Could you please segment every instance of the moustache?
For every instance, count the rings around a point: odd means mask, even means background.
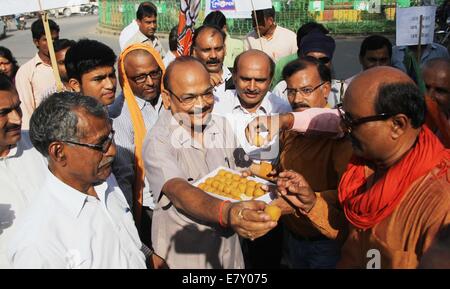
[[[10,125],[9,127],[8,125],[5,129],[6,132],[17,130],[20,130],[21,129],[21,125]]]
[[[206,64],[220,64],[221,62],[219,59],[215,58],[216,59],[211,59],[206,62]]]
[[[245,95],[246,94],[255,95],[260,94],[260,90],[244,90]]]
[[[100,163],[98,167],[100,169],[106,166],[111,165],[114,160],[114,157],[107,157],[103,159]]]
[[[202,107],[196,107],[188,112],[188,114],[194,115],[199,114],[205,113],[206,112],[210,110],[211,108],[211,106],[204,106]]]
[[[304,102],[300,102],[298,103],[294,103],[291,105],[293,109],[293,110],[301,108],[310,108],[311,106]]]

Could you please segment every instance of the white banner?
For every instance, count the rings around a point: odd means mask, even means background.
[[[31,12],[40,11],[39,0],[0,0],[0,16]],[[42,6],[42,10],[47,10],[52,9],[72,6],[77,5],[88,4],[90,0],[40,0]]]
[[[251,18],[252,16],[251,12],[253,11],[252,0],[206,0],[205,7],[205,15],[209,14],[211,11],[215,11],[219,10],[228,18]],[[260,10],[270,8],[272,7],[272,0],[253,0],[253,3],[255,10]]]
[[[429,44],[433,42],[435,23],[436,6],[418,6],[420,7],[400,8],[397,9],[396,32],[396,46],[418,45],[419,39],[420,16],[423,15],[421,44]]]

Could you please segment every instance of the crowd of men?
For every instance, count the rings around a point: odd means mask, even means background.
[[[142,2],[136,11],[136,18],[120,35],[120,56],[104,43],[89,39],[73,40],[59,38],[60,28],[54,21],[48,20],[64,91],[58,91],[42,20],[37,20],[31,25],[32,39],[37,49],[37,55],[20,67],[9,49],[0,46],[0,268],[188,268],[192,269],[295,268],[450,268],[450,61],[448,51],[438,44],[403,47],[394,46],[385,36],[371,35],[362,42],[359,57],[361,72],[345,80],[335,79],[332,64],[336,43],[323,25],[313,22],[302,24],[296,33],[277,25],[274,8],[256,11],[251,32],[243,40],[230,38],[224,14],[217,11],[207,15],[203,24],[195,29],[190,56],[177,56],[177,25],[169,34],[169,51],[165,51],[157,34],[157,7],[150,2]],[[193,184],[218,167],[224,167],[271,181],[273,185],[263,187],[274,197],[271,204],[281,208],[282,218],[277,221],[264,211],[268,204],[257,200],[231,202],[216,198]],[[116,96],[118,83],[122,91]]]

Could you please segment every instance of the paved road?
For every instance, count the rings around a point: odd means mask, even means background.
[[[53,19],[59,24],[61,28],[60,37],[77,40],[81,38],[86,38],[95,39],[109,45],[118,55],[120,52],[118,41],[118,36],[98,33],[96,29],[97,23],[97,16],[71,16],[73,17]],[[358,60],[359,47],[363,37],[354,37],[350,38],[346,38],[337,38],[337,47],[334,59],[334,70],[337,78],[341,79],[349,77],[355,74],[360,70],[360,66]],[[22,31],[17,31],[14,26],[9,29],[7,38],[0,40],[0,46],[5,46],[12,50],[20,65],[24,63],[35,55],[36,49],[32,41],[31,32],[29,29]],[[162,43],[166,50],[168,46],[167,40],[163,39]],[[28,28],[35,19],[28,19],[27,24]]]

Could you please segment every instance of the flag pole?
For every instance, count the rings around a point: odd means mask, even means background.
[[[39,8],[41,12],[42,16],[42,20],[44,25],[44,28],[48,46],[53,73],[56,81],[57,91],[59,92],[63,91],[63,85],[60,76],[58,68],[53,44],[52,37],[48,21],[48,15],[42,8],[41,0],[38,0],[39,4]]]
[[[254,4],[253,0],[251,0],[252,8],[253,9],[252,13],[254,17],[256,25],[256,29],[258,37],[260,41],[261,50],[263,51],[263,43],[261,37],[260,31],[259,29],[259,25]]]

